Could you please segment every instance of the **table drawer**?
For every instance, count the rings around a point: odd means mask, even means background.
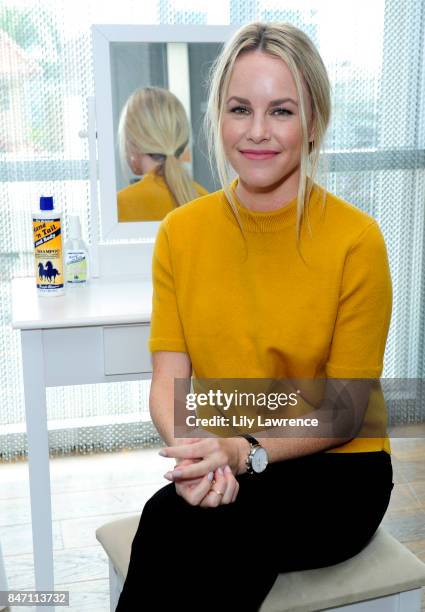
[[[130,325],[107,326],[103,326],[104,370],[105,375],[111,375],[145,373],[152,371],[150,352],[147,345],[150,332],[150,326],[145,324],[128,324]]]

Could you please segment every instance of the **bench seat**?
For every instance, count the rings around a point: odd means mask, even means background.
[[[264,602],[260,612],[311,612],[325,609],[344,612],[421,612],[421,588],[425,583],[425,564],[421,561],[409,550],[380,526],[366,547],[352,558],[335,565],[317,569],[289,572],[280,574]],[[140,515],[107,523],[96,530],[96,537],[103,547],[108,556],[110,565],[110,592],[111,612],[115,612],[116,605],[128,570],[132,542],[140,520]],[[143,606],[143,594],[141,593],[141,606]]]

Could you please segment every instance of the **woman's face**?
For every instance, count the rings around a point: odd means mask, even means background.
[[[302,141],[298,100],[295,83],[286,63],[278,58],[259,51],[249,51],[241,54],[235,62],[225,102],[222,124],[222,138],[226,157],[243,182],[253,188],[268,188],[283,183],[299,171]],[[311,123],[311,106],[305,83],[303,84],[306,101],[307,120],[309,127]]]

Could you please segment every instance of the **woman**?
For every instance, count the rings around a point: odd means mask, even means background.
[[[118,222],[162,220],[165,215],[176,207],[208,193],[201,185],[191,180],[181,163],[181,157],[185,150],[189,141],[190,129],[184,107],[175,95],[168,90],[157,87],[145,87],[134,92],[127,101],[121,113],[118,132],[121,161],[126,162],[135,175],[143,175],[142,179],[118,192]]]
[[[159,227],[153,261],[154,292],[150,344],[154,359],[150,403],[152,419],[167,445],[159,454],[176,459],[176,468],[164,476],[173,482],[160,489],[145,505],[132,546],[129,570],[117,610],[174,610],[258,610],[279,573],[331,565],[354,556],[367,544],[385,515],[393,486],[390,448],[385,426],[385,407],[379,381],[391,312],[391,285],[386,248],[379,226],[369,215],[320,187],[313,179],[330,114],[330,89],[326,70],[316,48],[304,33],[287,23],[251,23],[237,30],[213,68],[207,120],[210,148],[214,153],[224,188],[173,212]],[[321,419],[321,438],[300,427],[296,438],[287,435],[243,437],[237,428],[213,437],[176,438],[173,427],[174,379],[188,379],[192,373],[199,379],[272,379],[290,387],[292,379],[328,380],[323,403],[317,406],[304,389],[299,399],[303,413],[315,410]],[[328,429],[323,411],[326,401],[335,412]],[[230,164],[238,175],[230,184],[226,174]],[[215,412],[207,405],[205,414]]]

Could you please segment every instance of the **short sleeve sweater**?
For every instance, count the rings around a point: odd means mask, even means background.
[[[169,213],[159,226],[153,256],[153,291],[150,351],[187,351],[192,363],[193,375],[198,378],[379,378],[383,369],[383,357],[391,318],[392,288],[386,246],[379,226],[373,218],[353,205],[327,191],[324,206],[321,197],[324,189],[315,184],[308,206],[309,230],[304,222],[301,237],[302,258],[296,246],[296,197],[279,209],[267,212],[251,211],[238,202],[238,212],[245,230],[246,242],[224,192],[220,190],[193,201]],[[357,438],[324,452],[348,452],[391,451],[386,429],[386,409],[380,383],[372,389],[362,427]],[[369,437],[366,431],[378,431],[384,430],[383,437]],[[231,185],[234,190],[237,184],[236,178]]]
[[[171,211],[176,208],[176,204],[172,195],[163,177],[156,174],[153,170],[144,175],[142,179],[131,185],[119,191],[117,195],[118,207],[118,222],[153,221],[161,220]],[[202,196],[208,193],[206,189],[193,180],[193,186],[199,195]]]

